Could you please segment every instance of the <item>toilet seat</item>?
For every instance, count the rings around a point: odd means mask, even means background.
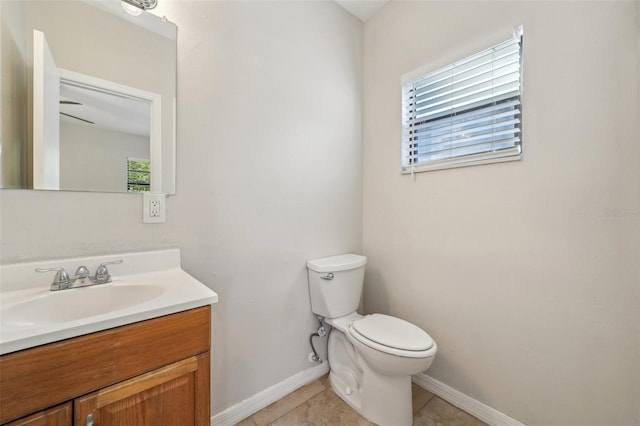
[[[390,354],[403,357],[420,358],[431,356],[432,349],[434,345],[433,339],[423,330],[413,324],[398,318],[381,314],[372,314],[352,322],[349,327],[349,334],[356,339],[365,345],[374,349]]]

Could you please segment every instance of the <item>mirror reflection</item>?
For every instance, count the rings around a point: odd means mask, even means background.
[[[2,142],[0,154],[0,187],[112,192],[138,192],[175,193],[175,102],[176,80],[176,25],[146,12],[134,17],[126,13],[118,1],[1,1],[0,5],[2,51],[0,64],[2,73]]]
[[[59,119],[60,123],[60,187],[69,190],[116,192],[125,190],[129,192],[150,192],[150,122],[151,101],[120,93],[63,80],[60,85]]]

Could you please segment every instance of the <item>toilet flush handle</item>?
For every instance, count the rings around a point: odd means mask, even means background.
[[[328,280],[332,280],[334,279],[334,275],[333,273],[329,273],[323,276],[320,276],[321,279]]]

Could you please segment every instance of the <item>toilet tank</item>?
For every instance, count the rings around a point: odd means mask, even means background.
[[[311,260],[307,262],[309,286],[312,312],[326,318],[338,318],[356,311],[359,304],[362,292],[366,257],[352,254],[341,255]]]

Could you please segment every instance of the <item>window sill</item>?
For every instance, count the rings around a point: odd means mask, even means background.
[[[492,158],[484,158],[486,159],[479,158],[464,160],[460,158],[453,159],[440,162],[423,165],[419,165],[412,167],[403,168],[400,174],[409,175],[416,173],[425,172],[448,169],[472,166],[522,160],[522,153],[518,153],[500,157]]]

